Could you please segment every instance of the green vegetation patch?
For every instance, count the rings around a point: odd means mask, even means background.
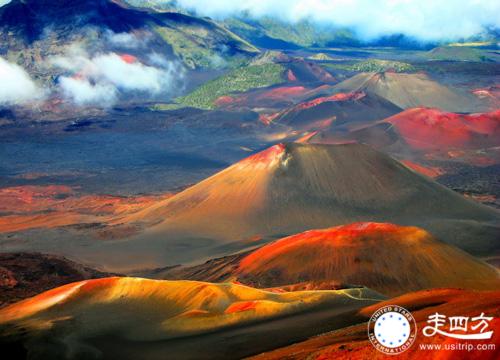
[[[162,17],[163,26],[157,25],[153,25],[156,32],[172,47],[173,51],[183,62],[188,67],[192,69],[199,68],[215,68],[236,67],[247,61],[249,57],[259,53],[260,51],[252,45],[235,34],[220,26],[214,22],[204,19],[195,19],[182,14],[183,20],[174,20]]]
[[[125,0],[125,2],[132,6],[136,7],[141,8],[151,9],[159,11],[172,11],[181,12],[181,9],[177,7],[175,1],[171,0],[165,0],[161,1],[155,0]]]
[[[183,62],[188,68],[194,69],[199,67],[206,68],[214,68],[219,63],[223,63],[224,59],[209,46],[204,43],[206,41],[203,37],[203,28],[194,29],[188,28],[180,30],[167,27],[157,27],[156,30],[170,46],[171,45],[174,52]],[[201,36],[195,36],[197,35],[194,30],[200,30]]]
[[[236,69],[227,74],[203,84],[191,93],[175,100],[179,104],[188,107],[193,107],[203,109],[212,109],[216,107],[214,103],[219,97],[229,95],[240,92],[244,92],[256,88],[266,87],[283,82],[283,74],[285,70],[284,66],[277,64],[265,64],[261,65],[252,65]]]

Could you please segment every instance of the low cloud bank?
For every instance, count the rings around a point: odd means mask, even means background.
[[[80,78],[62,77],[59,81],[62,92],[65,97],[70,99],[77,105],[83,106],[86,105],[95,105],[110,106],[116,102],[117,98],[117,92],[116,88],[108,84],[92,84],[88,79]]]
[[[422,41],[458,40],[480,34],[490,27],[500,28],[500,1],[496,0],[248,0],[244,1],[226,0],[153,0],[160,4],[177,4],[182,7],[195,11],[201,15],[222,18],[239,14],[245,12],[256,18],[267,17],[272,17],[291,22],[306,20],[319,24],[325,24],[354,29],[360,37],[366,40],[372,40],[382,36],[397,34],[403,34]],[[111,40],[123,45],[132,39],[131,45],[136,44],[130,34],[119,34]],[[11,1],[9,0],[0,0],[0,6]]]
[[[136,49],[145,47],[150,39],[150,36],[146,33],[141,34],[142,36],[138,34],[130,33],[116,33],[110,30],[105,33],[105,37],[109,44],[118,47],[125,49]]]
[[[0,57],[0,105],[13,105],[22,104],[39,100],[43,98],[45,94],[43,90],[38,86],[24,69],[18,65],[7,61]]]
[[[488,27],[500,27],[500,1],[496,0],[340,0],[249,0],[245,1],[223,0],[177,0],[178,4],[186,8],[196,11],[198,14],[221,18],[245,12],[256,18],[269,16],[292,22],[307,20],[321,24],[335,25],[354,29],[360,37],[369,40],[385,35],[402,34],[424,41],[454,40],[479,34]],[[157,0],[161,2],[170,2],[163,0]]]
[[[156,54],[150,56],[152,60],[150,65],[145,64],[138,60],[135,56],[127,54],[118,54],[112,52],[90,55],[84,50],[75,47],[67,55],[55,57],[50,60],[50,65],[58,68],[66,74],[59,77],[58,84],[63,95],[78,105],[88,105],[111,106],[119,99],[120,94],[137,94],[155,96],[162,94],[167,95],[180,85],[183,73],[181,66],[174,62],[169,61]]]

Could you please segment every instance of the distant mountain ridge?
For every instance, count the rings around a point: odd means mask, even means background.
[[[123,33],[146,31],[152,38],[149,47],[165,55],[179,57],[188,68],[211,67],[212,57],[218,56],[222,58],[227,57],[229,61],[247,59],[260,51],[253,46],[211,20],[180,13],[161,13],[151,10],[135,8],[121,1],[113,0],[65,0],[61,1],[39,0],[15,0],[0,8],[0,54],[28,69],[36,67],[38,62],[49,55],[57,54],[73,43],[83,43],[89,46],[102,45],[105,32]],[[90,33],[85,33],[86,28]]]

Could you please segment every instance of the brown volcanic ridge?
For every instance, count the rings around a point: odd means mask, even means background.
[[[313,230],[281,239],[250,252],[211,260],[198,266],[169,269],[162,273],[149,275],[165,278],[201,280],[214,282],[227,281],[234,281],[254,287],[272,289],[273,291],[303,289],[315,290],[354,286],[349,284],[363,285],[386,295],[398,295],[406,292],[437,287],[456,287],[479,290],[500,288],[500,279],[498,271],[489,265],[454,247],[438,240],[424,230],[417,227],[408,227],[385,223],[373,223],[369,222],[344,225],[322,230]]]
[[[245,159],[168,199],[121,219],[116,223],[141,223],[148,228],[141,234],[119,243],[107,242],[99,246],[99,252],[113,251],[114,259],[107,257],[100,259],[104,264],[119,259],[120,253],[135,255],[126,257],[129,265],[142,253],[157,257],[157,266],[174,265],[179,263],[196,262],[250,248],[267,241],[306,230],[362,221],[391,222],[400,224],[421,226],[442,240],[477,255],[496,253],[498,249],[498,229],[499,215],[497,211],[471,201],[425,177],[421,176],[395,160],[364,145],[358,144],[328,145],[293,144],[277,145]]]
[[[434,81],[425,74],[421,73],[412,74],[389,72],[381,73],[360,73],[334,86],[333,89],[336,92],[353,92],[362,91],[368,94],[375,94],[391,102],[397,106],[404,109],[415,107],[435,107],[446,111],[465,112],[474,112],[487,110],[485,103],[471,94],[467,93],[462,94],[452,90]]]
[[[235,284],[217,284],[189,281],[163,281],[134,278],[119,278],[115,277],[77,282],[53,289],[0,310],[0,342],[2,350],[17,358],[40,359],[166,359],[207,359],[240,358],[306,339],[320,332],[352,324],[351,317],[346,315],[385,298],[366,288],[324,291],[304,291],[281,293],[273,293]]]

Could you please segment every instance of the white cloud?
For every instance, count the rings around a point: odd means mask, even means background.
[[[195,10],[200,14],[221,18],[246,11],[254,17],[272,16],[289,21],[309,20],[320,23],[352,28],[356,30],[364,39],[371,39],[385,35],[402,33],[423,40],[450,40],[475,35],[483,31],[485,27],[492,26],[500,27],[500,1],[496,0],[249,0],[245,1],[223,0],[209,0],[201,2],[197,0],[178,0],[179,4],[187,8]]]
[[[50,60],[51,65],[66,71],[65,75],[59,77],[58,82],[64,96],[72,100],[79,105],[91,105],[110,106],[117,101],[121,94],[140,94],[149,96],[168,95],[182,79],[183,73],[182,67],[176,63],[170,62],[157,54],[152,54],[148,57],[153,60],[150,65],[142,63],[134,56],[127,54],[120,55],[112,52],[91,56],[85,51],[78,47],[74,47],[64,56],[55,57]]]
[[[122,48],[127,49],[135,49],[143,47],[149,39],[148,37],[141,39],[136,35],[132,33],[116,33],[110,30],[108,30],[105,34],[107,40],[111,45]]]
[[[42,99],[44,95],[44,91],[36,85],[27,72],[21,67],[16,64],[11,63],[0,57],[0,105],[6,105],[21,104]]]
[[[91,76],[98,79],[102,78],[122,89],[127,90],[133,90],[149,92],[153,94],[159,93],[163,87],[168,76],[161,69],[145,65],[136,60],[131,57],[121,57],[114,53],[107,54],[94,57],[91,61],[97,72]]]
[[[106,107],[113,105],[115,103],[117,96],[117,92],[115,87],[109,84],[91,84],[89,80],[82,78],[61,77],[59,83],[64,96],[72,100],[77,105],[83,106],[88,105],[100,105]]]
[[[153,65],[165,68],[167,68],[170,66],[171,62],[169,62],[166,58],[159,54],[155,52],[152,52],[148,57],[149,62]]]

